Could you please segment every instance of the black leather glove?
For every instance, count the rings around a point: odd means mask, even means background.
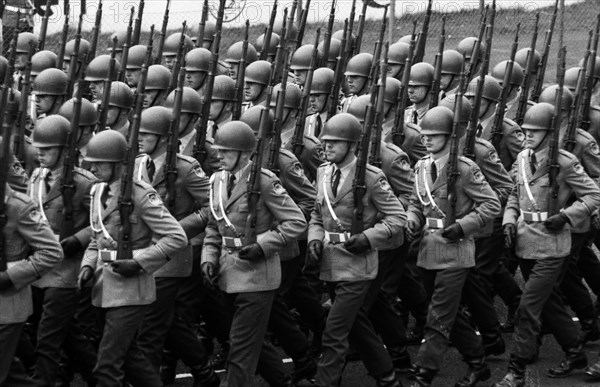
[[[78,254],[82,249],[83,247],[79,241],[75,236],[70,236],[60,241],[60,243],[64,253],[65,258],[68,258]]]
[[[359,254],[367,251],[371,249],[370,243],[368,239],[364,233],[360,233],[351,236],[348,241],[343,244],[346,250],[354,254]]]
[[[122,259],[111,262],[111,266],[114,272],[119,274],[125,277],[132,277],[138,275],[141,269],[141,267],[135,260],[131,259]]]
[[[89,266],[83,266],[80,270],[80,272],[78,276],[77,285],[78,283],[78,289],[81,290],[89,281],[93,279],[94,275],[93,269]]]
[[[256,243],[254,243],[249,245],[242,247],[239,252],[239,258],[243,260],[253,261],[257,261],[265,256],[263,251],[261,247]]]
[[[567,222],[568,220],[567,216],[563,213],[562,212],[557,214],[550,217],[544,221],[544,224],[547,229],[553,231],[558,231],[562,229]]]
[[[462,238],[464,237],[464,233],[459,223],[454,223],[442,230],[442,237],[446,238],[452,241],[457,241]]]
[[[406,225],[404,229],[404,233],[406,241],[408,242],[412,242],[416,237],[418,232],[416,229],[416,225],[415,225],[414,221],[409,220]]]
[[[0,272],[0,291],[6,290],[13,286],[12,280],[10,278],[6,272]]]
[[[206,280],[209,284],[213,286],[216,284],[216,280],[218,279],[218,271],[215,264],[211,262],[205,262],[201,264],[201,270]]]
[[[315,262],[319,262],[321,258],[323,249],[323,242],[320,240],[313,240],[308,243],[308,257]]]
[[[517,231],[515,225],[511,223],[510,223],[503,225],[503,231],[505,238],[505,243],[504,243],[506,248],[512,248],[514,244]]]

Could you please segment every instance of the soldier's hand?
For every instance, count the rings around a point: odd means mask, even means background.
[[[344,244],[346,250],[354,254],[358,254],[363,253],[371,249],[370,243],[368,239],[364,233],[360,233],[351,236]]]
[[[60,241],[61,246],[63,250],[65,258],[71,257],[75,255],[81,251],[83,247],[78,239],[74,236],[70,236]]]
[[[243,260],[256,261],[265,257],[264,253],[262,249],[258,243],[255,243],[245,246],[240,249],[238,257]]]
[[[201,264],[201,270],[205,278],[208,282],[210,284],[214,286],[216,281],[218,277],[218,272],[216,267],[214,263],[210,262],[205,262]]]
[[[600,214],[598,210],[597,210],[593,212],[591,216],[591,223],[592,227],[596,230],[600,230]]]
[[[89,281],[93,279],[94,275],[93,270],[90,266],[83,266],[80,271],[77,282],[78,286],[78,289],[81,290]]]
[[[308,249],[309,255],[308,253],[309,258],[316,262],[319,262],[321,258],[323,249],[323,242],[320,240],[313,240],[308,243]]]
[[[0,272],[0,291],[2,291],[8,289],[12,286],[13,286],[13,282],[12,281],[8,275],[7,272]]]
[[[416,225],[413,220],[408,220],[405,229],[404,227],[404,232],[406,241],[411,242],[415,239],[417,234]]]
[[[514,244],[517,231],[515,225],[511,223],[508,223],[503,226],[503,231],[505,238],[505,248],[512,248]]]
[[[457,241],[462,238],[464,237],[464,233],[459,223],[454,223],[442,230],[442,237],[446,238],[452,241]]]
[[[111,266],[114,272],[119,274],[125,277],[132,277],[138,275],[141,269],[141,267],[135,260],[131,259],[122,259],[111,262]]]
[[[562,229],[567,222],[568,220],[567,216],[563,213],[562,212],[560,213],[552,216],[548,218],[544,222],[545,227],[549,230],[554,231],[558,231]]]

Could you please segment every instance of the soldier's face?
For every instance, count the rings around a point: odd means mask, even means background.
[[[210,106],[209,116],[209,120],[215,121],[219,117],[222,112],[224,107],[225,101],[221,100],[214,100],[216,101],[211,101]]]
[[[166,55],[164,56],[165,62],[165,67],[166,67],[170,70],[174,69],[173,68],[176,57],[176,55]]]
[[[15,64],[15,68],[18,70],[23,70],[26,66],[27,61],[28,57],[28,53],[17,53],[16,56]]]
[[[96,177],[100,182],[107,182],[111,181],[113,173],[113,167],[115,163],[107,162],[91,162],[90,170]]]
[[[157,102],[157,97],[161,90],[147,90],[145,94],[145,96],[143,104],[143,108],[147,108],[159,104],[158,100]]]
[[[239,67],[239,63],[232,62],[228,62],[229,68],[229,76],[236,81],[238,72]]]
[[[328,95],[326,94],[310,94],[309,101],[308,114],[319,113],[323,111],[326,105]]]
[[[70,71],[70,59],[66,59],[66,57],[63,61],[62,70],[68,75]]]
[[[146,153],[150,155],[156,150],[159,140],[159,136],[154,134],[148,133],[139,133],[138,137],[139,153]]]
[[[100,100],[102,99],[104,87],[104,82],[102,81],[91,81],[89,85],[90,85],[90,90],[93,98],[92,99],[93,101]]]
[[[442,74],[440,81],[440,89],[443,90],[447,90],[451,85],[455,77],[453,74]]]
[[[348,92],[351,94],[357,94],[362,91],[364,87],[367,80],[367,78],[362,76],[361,76],[350,75],[346,76],[346,81],[348,88]]]
[[[410,102],[415,104],[418,103],[422,102],[427,96],[429,91],[428,87],[423,85],[413,86],[409,85],[408,88],[408,94]]]
[[[402,76],[402,72],[403,66],[402,64],[388,64],[388,76],[391,77],[398,79]]]
[[[347,141],[337,140],[324,140],[324,152],[326,160],[333,163],[338,164],[344,161],[346,157],[350,154],[350,149],[351,143]]]
[[[56,166],[60,158],[61,152],[62,147],[44,147],[42,148],[38,148],[38,159],[42,168],[52,168]]]
[[[245,82],[244,89],[244,100],[247,101],[253,101],[257,99],[260,95],[262,91],[264,86],[258,83],[252,82]]]
[[[547,131],[541,130],[525,130],[526,143],[526,147],[535,151],[542,145],[547,135]]]
[[[441,152],[444,148],[446,144],[448,136],[443,134],[437,134],[435,135],[421,135],[421,142],[425,147],[428,153],[435,154]]]
[[[126,83],[131,87],[137,87],[139,80],[141,76],[141,69],[127,69],[125,73],[125,75]]]
[[[186,78],[187,86],[193,88],[191,89],[197,90],[201,87],[203,82],[204,82],[206,76],[206,72],[198,71],[189,71],[191,72],[186,72]]]
[[[293,70],[293,73],[295,77],[295,79],[294,83],[300,86],[303,86],[306,80],[306,78],[308,71],[306,70]]]
[[[227,150],[217,149],[217,158],[219,159],[220,165],[223,170],[230,171],[239,166],[239,159],[241,155],[241,152],[233,150]]]
[[[44,95],[36,94],[35,97],[36,110],[38,114],[42,114],[47,113],[51,110],[54,103],[55,96],[51,95]]]

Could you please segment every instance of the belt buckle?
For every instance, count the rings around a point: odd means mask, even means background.
[[[336,244],[343,243],[347,242],[350,237],[350,235],[347,231],[342,233],[328,233],[328,238],[330,242]]]
[[[238,249],[244,246],[241,238],[237,237],[223,237],[222,240],[223,245],[228,248]]]
[[[542,222],[548,219],[548,213],[546,212],[527,212],[523,211],[522,213],[523,217],[524,220],[528,222]]]
[[[444,219],[436,218],[426,218],[427,225],[429,229],[443,229],[444,227]]]

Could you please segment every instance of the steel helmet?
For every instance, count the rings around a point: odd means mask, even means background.
[[[227,51],[225,57],[225,62],[234,63],[239,63],[241,60],[243,52],[243,41],[239,41],[230,46]],[[257,51],[254,46],[250,43],[248,43],[246,55],[245,60],[246,64],[252,63],[258,59]]]
[[[214,149],[239,151],[244,152],[251,152],[255,150],[256,144],[255,134],[250,126],[244,122],[240,121],[231,121],[220,126],[215,136],[214,143],[212,147]]]
[[[576,89],[578,80],[580,75],[583,68],[578,66],[577,67],[573,67],[566,70],[564,76],[564,86],[566,86],[573,93]]]
[[[252,63],[248,65],[245,71],[245,81],[264,85],[268,85],[270,79],[271,73],[271,63],[263,60],[259,60]]]
[[[403,43],[410,44],[410,42],[412,39],[412,35],[408,34],[410,35],[405,35],[398,39],[397,43]]]
[[[111,83],[111,87],[108,105],[118,107],[124,109],[129,109],[133,108],[134,98],[134,94],[130,87],[125,83],[116,81]]]
[[[142,111],[140,125],[139,133],[148,133],[160,136],[166,136],[170,127],[170,123],[172,116],[172,110],[162,106],[152,106]]]
[[[596,56],[595,62],[594,73],[594,78],[600,78],[600,56]],[[582,67],[583,65],[584,59],[581,59],[578,64],[578,66]],[[591,61],[591,58],[588,60]],[[589,70],[588,68],[588,72],[589,74]]]
[[[235,101],[236,86],[236,82],[230,77],[226,75],[219,75],[214,78],[213,92],[211,100]]]
[[[146,59],[147,47],[144,45],[134,45],[129,49],[126,67],[127,70],[137,70],[141,69]]]
[[[484,80],[484,84],[482,94],[482,98],[496,102],[500,96],[502,88],[499,83],[496,79],[490,76],[486,75]],[[475,96],[479,76],[470,82],[464,95],[467,97]]]
[[[110,60],[111,59],[110,55],[101,55],[94,58],[87,66],[86,71],[85,80],[94,82],[101,81],[107,81],[109,76]],[[121,66],[119,61],[115,58],[115,64],[114,71],[115,75],[121,70]]]
[[[401,81],[395,78],[387,76],[384,97],[384,102],[395,104],[398,102],[399,94],[401,86]]]
[[[436,106],[426,112],[419,125],[421,129],[421,135],[437,135],[441,134],[448,135],[452,134],[453,120],[453,112],[449,108],[442,106]]]
[[[186,71],[190,72],[194,71],[207,72],[209,71],[209,67],[212,55],[210,51],[204,48],[195,48],[188,52],[185,57],[185,67]]]
[[[216,32],[216,24],[215,22],[211,20],[207,20],[204,27],[203,42],[204,43],[208,43],[212,44],[213,40],[214,40],[214,36]]]
[[[468,122],[472,112],[472,106],[468,99],[463,96],[462,101],[460,115],[459,119],[461,123]],[[449,109],[454,113],[454,108],[456,100],[456,94],[450,94],[440,101],[439,106],[445,107]]]
[[[543,90],[538,99],[538,103],[546,103],[550,104],[554,106],[555,102],[556,94],[558,90],[558,85],[555,84],[547,87]],[[567,87],[563,86],[562,100],[561,105],[561,111],[570,110],[574,99],[574,97],[570,90]]]
[[[183,91],[181,108],[180,112],[182,113],[201,114],[202,108],[202,99],[197,91],[189,87],[183,87]],[[175,101],[175,89],[167,97],[164,103],[164,107],[171,109],[173,108]]]
[[[127,38],[127,31],[125,30],[120,30],[122,31],[117,31],[113,33],[110,37],[109,42],[107,49],[108,53],[112,51],[113,41],[116,37],[117,40],[116,47],[116,53],[118,53],[122,51],[123,50],[123,46],[126,42]]]
[[[409,82],[409,86],[426,86],[430,87],[433,81],[434,75],[434,67],[430,64],[425,62],[421,62],[412,65],[410,75]]]
[[[361,123],[364,122],[366,115],[366,111],[370,101],[370,95],[365,95],[359,96],[356,98],[354,98],[348,107],[347,112],[358,119]]]
[[[313,76],[312,83],[311,85],[310,94],[329,94],[333,85],[334,81],[334,70],[324,67],[315,69]]]
[[[397,42],[389,46],[388,53],[388,64],[397,64],[404,65],[409,53],[410,48],[409,44],[402,42]]]
[[[331,36],[332,40],[335,39],[339,40],[341,42],[343,38],[344,32],[343,28],[334,32]],[[346,44],[349,44],[349,47],[352,47],[354,43],[355,36],[353,33],[348,36],[347,37]]]
[[[312,54],[315,46],[311,44],[307,44],[300,47],[296,50],[294,52],[291,59],[290,70],[310,70],[310,63],[312,58]],[[317,68],[320,58],[317,54]]]
[[[554,114],[554,106],[548,103],[538,103],[528,109],[524,117],[523,123],[520,127],[524,130],[541,130],[552,131],[552,118]]]
[[[31,75],[37,76],[41,72],[46,69],[53,68],[57,67],[58,60],[58,56],[54,52],[47,50],[43,50],[34,54],[31,59]]]
[[[341,42],[339,39],[331,38],[330,43],[330,45],[328,53],[327,62],[336,62],[341,50]],[[324,43],[323,41],[318,44],[319,56],[322,58],[324,54],[323,49],[324,51]]]
[[[269,46],[267,54],[270,55],[274,55],[276,54],[277,46],[280,42],[280,36],[272,31],[271,37],[269,42]],[[265,34],[262,34],[256,39],[255,44],[255,49],[260,52],[262,52],[265,38]]]
[[[78,52],[78,60],[86,60],[87,56],[90,49],[90,42],[84,39],[80,39],[80,44]],[[75,49],[76,40],[72,39],[66,43],[65,48],[65,52],[63,58],[66,61],[70,61],[72,55]]]
[[[516,52],[515,58],[515,62],[519,64],[522,69],[527,69],[527,62],[529,54],[532,48],[528,47],[527,48],[523,48]],[[539,52],[535,49],[533,59],[533,71],[536,72],[539,64],[541,60],[541,56]]]
[[[370,72],[373,60],[373,55],[369,53],[359,53],[351,58],[348,62],[346,67],[345,76],[357,76],[368,77]]]
[[[300,88],[295,84],[287,82],[286,84],[284,104],[284,108],[299,109],[302,95]],[[272,97],[270,106],[274,108],[277,104],[278,96],[282,89],[281,82],[273,87]]]
[[[66,95],[68,78],[63,71],[56,68],[48,68],[39,73],[33,83],[33,92],[38,95]]]
[[[442,54],[442,67],[441,74],[447,74],[460,75],[463,67],[464,62],[464,58],[462,54],[455,50],[445,50]]]
[[[123,162],[127,153],[127,142],[123,134],[114,130],[105,130],[98,133],[93,137],[90,140],[87,147],[87,153],[84,160],[88,162]]]
[[[497,64],[492,70],[491,75],[502,85],[505,73],[507,69],[508,63],[510,61],[506,60]],[[513,66],[512,73],[510,79],[510,84],[514,86],[520,86],[523,81],[524,77],[523,71],[521,67],[518,63],[514,63]]]
[[[362,132],[362,125],[356,117],[348,113],[339,113],[329,119],[325,124],[320,137],[321,141],[332,140],[338,140],[352,142],[357,142],[360,140]]]
[[[176,56],[178,51],[179,45],[181,38],[181,32],[175,33],[170,35],[165,39],[163,47],[163,56]],[[194,48],[194,45],[190,37],[186,34],[184,38],[184,52],[188,51]],[[208,23],[205,26],[205,36],[206,34],[206,26]]]
[[[166,90],[169,88],[171,77],[171,72],[165,67],[161,65],[155,64],[157,65],[151,65],[148,69],[146,84],[146,90]]]
[[[98,120],[98,114],[95,105],[83,97],[81,100],[81,108],[79,121],[78,126],[89,126],[96,125]],[[57,114],[63,117],[70,122],[74,119],[74,99],[70,99],[62,104]]]
[[[273,28],[273,31],[277,34],[283,39],[287,38],[292,41],[296,41],[298,33],[298,27],[294,21],[290,27],[289,20],[286,20],[286,36],[282,36],[283,17],[275,21]]]
[[[42,148],[64,146],[68,145],[68,137],[71,125],[67,119],[59,115],[50,115],[36,122],[32,135],[32,142],[33,147]]]
[[[272,132],[274,121],[274,116],[272,112],[267,107],[260,105],[249,107],[241,116],[239,120],[249,125],[252,129],[254,133],[259,133],[261,114],[266,114],[265,119],[265,132],[268,133]]]
[[[461,40],[458,44],[456,50],[463,55],[466,61],[470,61],[472,55],[475,48],[475,45],[478,39],[475,37],[468,37]],[[479,59],[482,59],[486,46],[485,40],[481,42],[479,54]]]
[[[16,53],[28,53],[30,48],[30,44],[34,45],[34,49],[38,49],[37,48],[39,44],[38,36],[30,32],[22,32],[18,34],[16,48]]]

